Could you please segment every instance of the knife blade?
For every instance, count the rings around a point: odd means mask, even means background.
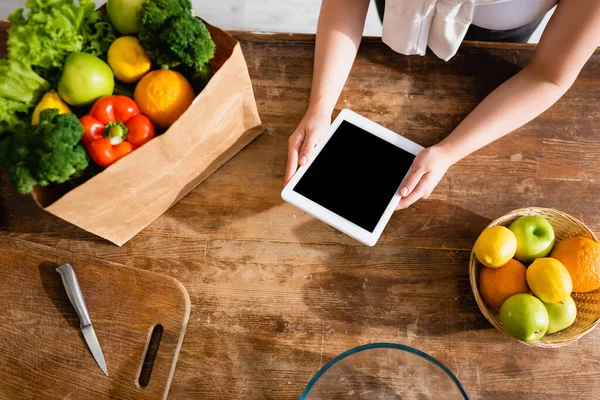
[[[60,274],[69,299],[80,319],[80,328],[90,351],[98,365],[105,375],[108,376],[108,373],[105,361],[98,339],[94,330],[92,324],[74,269],[70,264],[64,264],[55,269]]]

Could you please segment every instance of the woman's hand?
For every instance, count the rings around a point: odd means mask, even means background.
[[[286,185],[296,171],[299,165],[306,165],[316,143],[326,135],[331,122],[331,115],[349,74],[360,44],[370,0],[322,0],[316,37],[313,77],[308,111],[294,133],[290,137],[288,149],[288,160],[285,177]]]
[[[414,160],[410,171],[400,186],[399,193],[402,197],[396,209],[405,209],[420,199],[424,199],[428,198],[448,169],[452,164],[449,156],[445,150],[437,146],[432,146],[421,151]]]
[[[325,136],[328,131],[331,121],[331,114],[320,110],[314,111],[309,109],[300,123],[294,132],[290,137],[288,143],[288,159],[285,177],[285,184],[287,184],[297,170],[298,166],[306,165],[316,144]]]

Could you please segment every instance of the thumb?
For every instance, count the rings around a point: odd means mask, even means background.
[[[417,168],[415,169],[411,168],[411,169],[405,178],[400,186],[399,191],[400,196],[405,197],[409,195],[415,188],[421,179],[424,174],[421,169]]]
[[[318,141],[319,136],[316,130],[312,130],[307,133],[299,154],[299,165],[306,165],[309,160],[313,150],[316,145]]]

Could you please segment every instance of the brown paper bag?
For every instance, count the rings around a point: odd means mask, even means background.
[[[52,188],[36,188],[32,196],[39,205],[52,214],[118,245],[123,245],[167,210],[260,134],[263,130],[257,109],[249,74],[239,43],[229,35],[219,29],[206,24],[216,45],[215,58],[211,61],[215,74],[185,113],[165,132],[81,185],[56,198],[51,192]]]

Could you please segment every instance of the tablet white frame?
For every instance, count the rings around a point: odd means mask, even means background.
[[[423,147],[376,123],[348,109],[343,109],[331,125],[327,135],[315,146],[308,164],[300,167],[281,193],[282,199],[307,213],[328,224],[364,244],[370,246],[375,245],[393,213],[401,198],[397,190],[372,233],[294,191],[294,188],[336,130],[343,121],[347,121],[380,138],[416,156],[421,151]]]

